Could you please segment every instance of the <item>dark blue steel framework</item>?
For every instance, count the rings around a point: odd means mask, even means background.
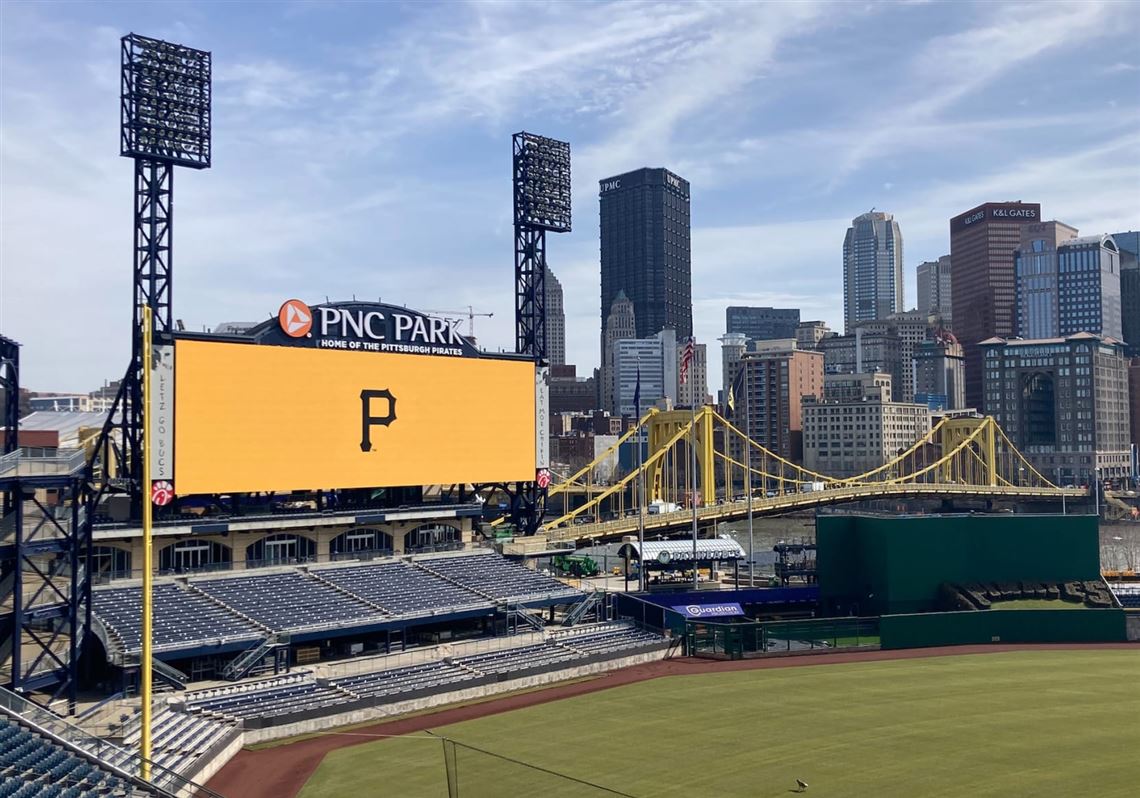
[[[132,518],[141,518],[142,486],[142,310],[148,306],[152,312],[155,341],[170,342],[173,332],[172,302],[173,286],[173,188],[175,165],[204,170],[211,166],[211,84],[212,58],[211,53],[132,33],[121,39],[121,155],[134,159],[132,359],[104,433],[106,438],[118,427],[121,463],[114,487],[130,493]]]
[[[546,232],[569,232],[571,228],[571,171],[569,143],[525,132],[513,135],[513,173],[516,352],[532,356],[539,366],[547,366],[545,286],[546,278]],[[545,511],[546,490],[538,488],[536,483],[529,482],[507,487],[512,522],[527,535],[534,534],[541,522]]]
[[[41,462],[67,460],[62,454],[55,458],[24,457],[25,451],[9,455],[20,459],[0,468],[0,491],[4,496],[5,513],[0,541],[0,684],[19,693],[41,692],[50,702],[66,696],[70,710],[74,712],[78,683],[76,677],[81,648],[90,625],[90,580],[87,566],[91,552],[91,524],[84,505],[84,474],[81,461],[73,470],[45,468],[39,474]]]

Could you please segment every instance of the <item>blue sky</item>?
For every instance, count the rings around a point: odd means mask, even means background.
[[[286,299],[373,297],[411,306],[495,312],[475,325],[480,342],[495,348],[513,346],[510,134],[522,129],[569,140],[573,147],[574,232],[550,240],[548,260],[566,290],[568,357],[585,374],[598,364],[599,302],[597,180],[643,165],[668,167],[692,181],[694,322],[698,340],[710,343],[710,389],[719,387],[719,337],[727,304],[788,305],[842,327],[841,246],[849,220],[872,207],[894,213],[904,232],[907,304],[914,302],[914,266],[948,252],[948,218],[981,202],[1023,199],[1088,234],[1140,227],[1140,3],[549,3],[6,3],[0,12],[0,332],[23,342],[23,384],[35,390],[89,390],[123,373],[129,356],[131,165],[118,154],[118,38],[129,30],[210,50],[214,53],[214,169],[177,172],[175,315],[192,328],[268,317]]]

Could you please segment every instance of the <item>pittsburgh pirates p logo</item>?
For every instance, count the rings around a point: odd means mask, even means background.
[[[371,427],[376,426],[389,426],[396,418],[396,399],[388,389],[376,390],[361,390],[361,405],[362,433],[360,447],[362,452],[372,451],[371,434]],[[373,400],[387,400],[386,411],[383,415],[373,415]]]

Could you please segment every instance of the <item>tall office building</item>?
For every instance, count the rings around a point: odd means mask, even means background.
[[[802,322],[796,326],[795,337],[798,349],[817,349],[820,341],[831,335],[831,331],[826,322],[815,320]]]
[[[873,211],[856,216],[846,234],[843,249],[845,332],[850,333],[859,322],[884,318],[893,313],[904,310],[903,241],[899,226],[891,214]]]
[[[747,348],[747,337],[737,332],[723,336],[719,339],[722,346],[722,381],[720,401],[725,402],[739,366],[740,361]]]
[[[637,339],[621,339],[614,342],[614,360],[616,413],[625,416],[635,416],[638,411],[638,403],[634,400],[639,398],[641,414],[663,398],[677,404],[677,377],[678,351],[677,340],[674,331],[666,329],[649,338]],[[637,387],[640,378],[640,397],[637,396]]]
[[[677,404],[684,407],[703,406],[708,396],[707,355],[707,344],[694,344],[692,359],[690,363],[685,384],[680,383],[680,362],[684,347],[683,344],[677,346],[677,372],[678,376],[677,395]]]
[[[857,338],[863,338],[865,342],[860,348],[863,360],[880,360],[877,364],[894,376],[895,382],[893,388],[895,400],[901,402],[912,402],[914,395],[914,358],[918,347],[932,337],[938,326],[938,319],[924,311],[915,310],[893,314],[885,319],[859,323],[855,331]],[[867,347],[876,339],[867,336],[897,337],[897,367],[889,360],[891,344],[883,344],[884,359],[878,359],[874,353],[875,349]],[[856,371],[863,371],[863,367],[857,367]]]
[[[1026,338],[1048,338],[1058,336],[1060,327],[1059,316],[1060,297],[1059,292],[1058,247],[1062,242],[1077,238],[1077,229],[1056,221],[1024,225],[1021,229],[1020,245],[1014,256],[1016,294],[1016,329],[1019,336]]]
[[[964,350],[966,371],[966,405],[986,411],[983,399],[983,368],[980,342],[994,336],[1012,337],[1016,330],[1014,253],[1020,245],[1022,226],[1041,222],[1040,204],[1013,202],[1009,203],[985,203],[950,219],[952,306],[954,331]]]
[[[546,335],[548,359],[551,366],[565,365],[565,316],[563,302],[563,289],[555,274],[547,267],[545,283],[546,317]]]
[[[601,319],[604,325],[614,300],[622,291],[633,303],[636,322],[636,338],[647,338],[664,329],[675,330],[678,340],[685,341],[692,333],[690,218],[690,187],[688,181],[663,168],[643,168],[600,181],[600,207]]]
[[[637,338],[634,305],[620,289],[610,309],[602,330],[601,405],[601,409],[607,410],[613,413],[617,413],[617,403],[615,391],[614,346],[616,341]]]
[[[1115,242],[1109,235],[1096,235],[1072,239],[1061,244],[1058,248],[1059,335],[1065,336],[1081,332],[1088,332],[1120,341],[1124,340],[1121,322],[1121,289],[1120,256]]]
[[[747,392],[749,437],[784,458],[799,462],[803,454],[802,429],[802,397],[806,395],[821,395],[823,388],[823,353],[794,349],[794,340],[788,347],[745,353],[740,364],[745,370],[745,388]]]
[[[1121,286],[1122,330],[1127,352],[1132,357],[1140,356],[1140,231],[1129,231],[1111,234],[1120,253],[1121,267]]]
[[[965,408],[964,359],[962,348],[951,331],[941,329],[934,339],[925,341],[918,346],[914,354],[915,392],[915,402],[927,404],[931,409],[954,410]]]
[[[951,263],[949,255],[939,257],[937,261],[929,261],[919,264],[916,271],[917,281],[917,310],[929,314],[937,314],[941,319],[941,326],[945,329],[952,329],[951,284]]]
[[[1065,483],[1088,484],[1097,478],[1127,476],[1131,469],[1128,368],[1121,343],[1083,332],[1062,338],[1005,340],[997,336],[982,342],[986,407],[1042,476]]]
[[[749,340],[769,340],[795,338],[797,327],[800,321],[800,309],[790,309],[748,306],[729,306],[726,310],[726,332],[730,334],[737,333],[744,334]]]

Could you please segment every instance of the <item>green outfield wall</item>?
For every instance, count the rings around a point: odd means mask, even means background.
[[[879,619],[880,644],[882,649],[898,649],[991,643],[1126,642],[1125,612],[1119,609],[1086,609],[1074,610],[1026,609],[914,614],[885,616]]]
[[[1031,581],[1056,582],[1100,579],[1098,527],[1094,516],[991,514],[887,517],[848,515],[820,516],[817,520],[817,566],[823,612],[834,615],[893,615],[935,611],[940,583]]]

